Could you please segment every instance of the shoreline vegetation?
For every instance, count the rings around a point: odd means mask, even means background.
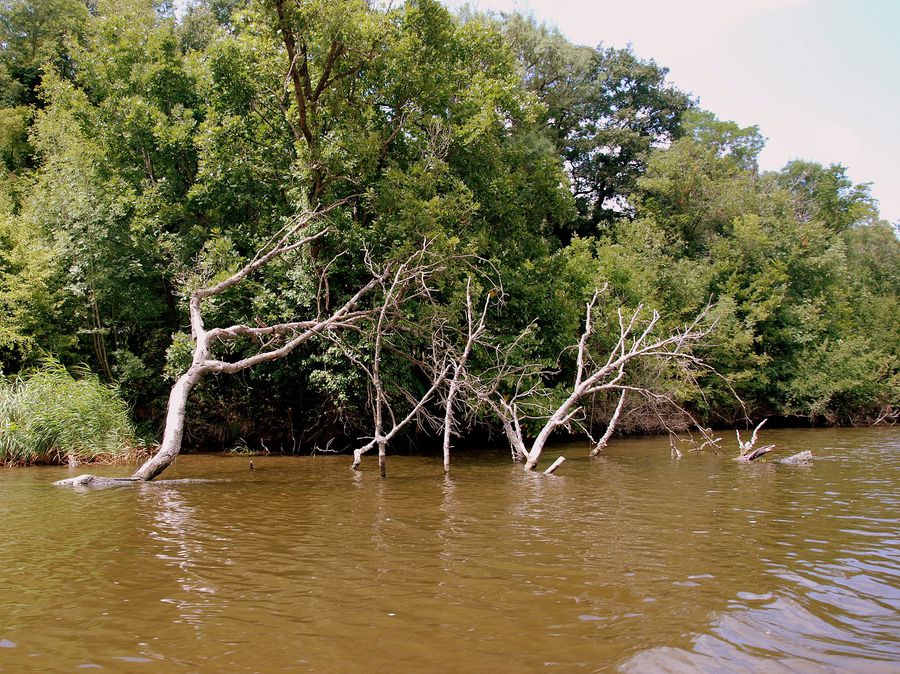
[[[82,368],[76,372],[78,380],[57,362],[48,359],[37,369],[26,374],[0,380],[0,467],[19,467],[38,465],[140,465],[157,449],[153,444],[138,440],[125,403],[115,388],[104,384],[90,371]],[[194,454],[215,453],[228,457],[294,456],[339,453],[329,448],[313,447],[303,454],[286,454],[283,447],[273,451],[262,442],[255,447],[242,438],[235,445],[222,451],[187,451]],[[686,427],[670,434],[674,453],[678,444],[686,451],[701,451]],[[440,456],[440,437],[433,434],[426,439],[426,448],[408,453],[421,455]],[[783,420],[775,428],[809,427],[809,423],[791,425]],[[483,443],[496,449],[502,446],[499,438],[495,437]],[[745,443],[752,449],[756,441],[757,427],[749,443],[738,442],[743,453]],[[616,438],[638,437],[643,434],[615,433]],[[710,450],[726,452],[718,442],[709,444]],[[711,434],[724,434],[725,428],[705,429]],[[563,436],[560,441],[571,442],[575,437]],[[120,478],[122,484],[138,478]],[[882,421],[874,425],[892,425]],[[589,451],[591,457],[601,452]],[[784,463],[791,457],[776,460]]]
[[[610,434],[699,433],[698,447],[710,442],[707,429],[749,428],[761,419],[802,419],[813,425],[894,425],[900,416],[900,246],[897,223],[882,221],[868,185],[852,183],[845,167],[795,160],[779,171],[761,171],[756,160],[766,141],[758,128],[720,119],[668,82],[666,68],[627,49],[575,46],[554,29],[520,14],[451,13],[434,0],[381,5],[350,0],[292,3],[281,0],[193,0],[180,17],[169,3],[146,0],[12,0],[0,6],[0,371],[0,463],[135,461],[153,444],[138,440],[135,428],[161,442],[158,454],[135,474],[152,480],[178,455],[184,437],[195,449],[220,451],[240,444],[298,454],[316,451],[377,452],[383,475],[385,452],[437,438],[448,470],[450,448],[473,434],[507,440],[513,457],[533,469],[545,444],[561,437],[588,437],[600,453]]]
[[[138,441],[125,402],[116,389],[101,383],[96,375],[85,369],[77,372],[78,380],[57,362],[48,360],[38,369],[15,377],[0,379],[0,465],[108,463],[123,464],[137,461],[146,451]]]

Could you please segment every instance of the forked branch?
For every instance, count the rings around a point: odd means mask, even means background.
[[[742,462],[750,462],[774,450],[776,446],[773,444],[755,448],[756,443],[758,439],[758,433],[761,427],[766,423],[767,419],[763,419],[754,429],[749,441],[742,441],[739,430],[735,430],[740,453],[736,460]]]

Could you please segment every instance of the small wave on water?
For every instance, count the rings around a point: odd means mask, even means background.
[[[878,452],[865,447],[852,454],[833,454],[826,459],[846,467],[843,485],[831,473],[827,479],[810,477],[810,489],[804,498],[787,504],[801,510],[809,528],[815,527],[816,533],[772,542],[782,546],[782,557],[764,559],[766,574],[771,578],[770,591],[760,593],[738,591],[725,609],[711,612],[706,630],[689,635],[690,646],[665,645],[648,648],[625,659],[617,668],[624,674],[692,674],[708,672],[790,674],[877,674],[900,673],[900,525],[896,481],[900,447],[890,441]],[[879,478],[860,468],[866,464],[880,466]]]
[[[624,673],[695,674],[699,672],[728,672],[734,674],[748,674],[762,672],[774,674],[835,673],[883,674],[900,671],[900,649],[897,642],[898,626],[897,613],[880,624],[868,616],[850,619],[846,612],[822,615],[814,613],[800,601],[789,597],[777,597],[764,605],[726,610],[712,615],[710,632],[695,637],[691,648],[657,647],[640,652],[620,665],[619,671]]]

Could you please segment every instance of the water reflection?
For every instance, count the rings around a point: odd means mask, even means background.
[[[725,609],[711,611],[704,628],[693,633],[687,646],[663,645],[649,648],[623,660],[618,669],[623,672],[824,672],[900,672],[900,563],[897,533],[900,529],[896,494],[871,489],[870,485],[897,484],[900,441],[888,434],[890,450],[873,458],[846,453],[822,456],[815,466],[784,469],[772,465],[771,492],[761,492],[758,508],[736,503],[731,510],[755,526],[756,547],[738,543],[734,547],[760,551],[754,560],[761,566],[744,581],[745,588],[767,588],[767,592],[737,591]],[[875,458],[881,480],[857,469]],[[848,520],[860,524],[856,528],[844,525]]]
[[[440,543],[440,557],[443,563],[443,573],[451,573],[457,564],[458,556],[456,542],[459,536],[461,518],[459,516],[459,503],[456,496],[456,486],[453,477],[445,472],[441,487],[441,502],[440,506],[441,520],[436,530],[436,535]]]
[[[154,555],[165,564],[179,569],[176,580],[182,591],[179,596],[165,597],[160,601],[176,606],[180,620],[195,627],[199,634],[208,614],[220,604],[213,595],[217,594],[217,587],[213,579],[202,574],[198,568],[198,561],[207,557],[206,534],[195,522],[195,508],[189,505],[182,493],[176,488],[158,488],[154,485],[139,486],[143,512],[153,513],[155,526],[149,533],[150,538],[162,545],[162,550]]]
[[[747,598],[734,602],[730,610],[711,615],[709,632],[696,636],[690,648],[658,647],[644,651],[624,662],[619,670],[626,673],[653,672],[664,674],[723,671],[748,674],[762,671],[775,673],[868,672],[883,674],[897,669],[897,651],[891,643],[896,637],[896,621],[879,630],[874,639],[861,638],[869,630],[857,621],[843,626],[828,618],[828,608],[821,614],[812,613],[802,601],[788,597],[762,596],[757,599],[757,606],[747,606]]]

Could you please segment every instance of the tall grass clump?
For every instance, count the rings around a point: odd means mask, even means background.
[[[134,451],[135,433],[128,414],[128,407],[115,388],[105,385],[93,374],[85,370],[78,372],[79,378],[74,378],[59,362],[47,360],[35,371],[12,378],[0,378],[0,464],[14,465],[44,463],[65,463],[72,456],[79,462],[126,460]]]

